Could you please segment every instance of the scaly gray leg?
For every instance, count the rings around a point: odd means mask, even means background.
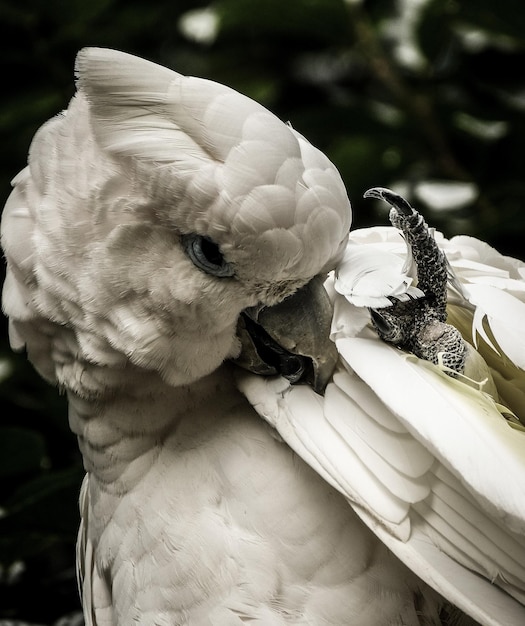
[[[438,247],[423,217],[401,196],[386,188],[373,188],[364,193],[365,198],[376,198],[388,202],[392,207],[390,214],[390,222],[401,231],[412,253],[417,271],[418,287],[425,293],[424,297],[403,302],[394,300],[391,307],[380,309],[371,309],[372,320],[380,337],[385,340],[413,353],[420,358],[427,360],[435,364],[441,364],[460,374],[464,369],[467,347],[456,327],[446,324],[447,282],[447,262],[444,254]]]

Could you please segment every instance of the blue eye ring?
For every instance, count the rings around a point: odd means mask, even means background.
[[[182,245],[187,255],[195,266],[199,269],[210,275],[218,277],[232,277],[234,274],[234,268],[224,258],[218,244],[208,237],[194,233],[190,233],[182,235],[181,240]]]

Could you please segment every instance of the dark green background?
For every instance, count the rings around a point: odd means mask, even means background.
[[[424,213],[428,222],[451,235],[460,232],[478,235],[508,254],[524,258],[525,214],[524,210],[525,78],[525,6],[521,0],[427,1],[415,19],[401,18],[396,2],[382,1],[346,4],[341,0],[219,0],[212,5],[221,21],[216,41],[205,45],[183,38],[178,25],[182,13],[206,5],[193,1],[149,2],[134,0],[27,0],[20,2],[0,2],[1,72],[4,92],[0,101],[0,196],[7,198],[10,179],[24,166],[31,137],[41,123],[65,107],[73,93],[73,66],[76,50],[86,45],[108,46],[141,55],[184,73],[216,79],[262,102],[327,153],[342,172],[354,209],[354,225],[385,224],[388,213],[360,199],[367,187],[404,184],[408,192],[428,180],[474,182],[479,193],[476,200],[460,208],[439,212],[412,195],[408,196]],[[0,618],[22,618],[48,624],[78,607],[74,574],[74,544],[78,518],[76,501],[82,470],[75,440],[69,433],[64,399],[36,377],[22,355],[13,355],[8,348],[7,327],[4,319],[0,352]],[[418,65],[400,62],[397,52],[411,34],[419,55]]]

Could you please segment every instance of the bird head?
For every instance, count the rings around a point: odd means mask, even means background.
[[[53,345],[56,379],[71,388],[71,370],[57,364],[56,352],[102,367],[127,363],[158,372],[169,384],[187,384],[215,370],[225,359],[238,356],[241,346],[237,331],[240,312],[271,307],[301,289],[314,277],[332,268],[345,245],[352,212],[338,171],[325,156],[291,128],[254,101],[212,81],[188,77],[133,56],[113,50],[90,48],[80,51],[76,60],[77,92],[66,112],[44,125],[33,139],[28,166],[14,181],[15,188],[5,208],[1,235],[9,266],[3,305],[11,318],[12,334],[27,344],[37,325],[52,343],[56,328],[68,329],[71,347]],[[32,349],[37,361],[44,349]]]

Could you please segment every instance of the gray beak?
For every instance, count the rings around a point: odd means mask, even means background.
[[[242,344],[242,351],[235,363],[252,372],[263,375],[282,375],[292,383],[304,382],[311,385],[318,394],[323,392],[333,372],[338,357],[336,347],[329,338],[332,318],[332,307],[320,277],[315,277],[305,286],[278,304],[270,307],[248,309],[242,313],[239,319],[237,332]]]

